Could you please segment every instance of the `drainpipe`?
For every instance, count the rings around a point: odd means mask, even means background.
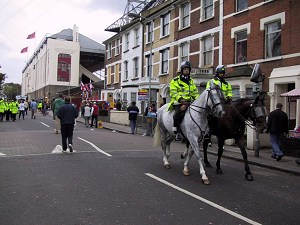
[[[223,50],[223,21],[224,23],[223,18],[223,9],[224,11],[223,2],[225,0],[220,0],[219,3],[219,65],[222,65],[223,64],[222,60]]]

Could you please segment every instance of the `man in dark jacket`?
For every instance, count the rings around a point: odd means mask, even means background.
[[[136,107],[136,102],[134,101],[130,104],[132,105],[128,107],[127,110],[129,114],[130,125],[131,129],[131,133],[134,134],[135,134],[136,125],[137,117],[139,113],[139,110],[137,106]]]
[[[62,145],[63,151],[67,151],[67,138],[68,140],[68,144],[70,152],[73,152],[73,147],[72,143],[73,139],[73,135],[75,120],[78,116],[78,112],[76,108],[70,103],[70,98],[66,96],[64,105],[61,106],[58,110],[56,116],[60,119],[61,127]]]
[[[281,102],[276,104],[276,109],[269,114],[268,121],[267,133],[270,133],[270,141],[272,148],[272,156],[270,156],[278,161],[284,156],[282,155],[284,155],[280,148],[281,141],[282,137],[284,134],[288,134],[289,130],[288,129],[288,117],[286,113],[282,111],[283,104],[282,106]]]

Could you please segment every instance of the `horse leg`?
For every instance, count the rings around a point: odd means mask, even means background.
[[[245,147],[244,140],[243,136],[240,137],[236,139],[236,140],[241,151],[244,161],[244,165],[246,173],[245,174],[245,178],[249,181],[253,181],[254,179],[251,173],[247,158],[247,153]]]
[[[201,178],[203,183],[207,185],[210,184],[208,177],[207,177],[203,166],[203,162],[200,156],[200,151],[199,146],[198,139],[196,140],[190,140],[190,143],[193,150],[196,155],[198,163],[199,163],[200,172]]]
[[[223,172],[220,166],[220,163],[223,152],[223,148],[225,140],[224,138],[218,137],[217,136],[218,144],[218,156],[216,164],[217,170],[216,168],[216,173],[219,174],[223,174]]]
[[[189,148],[190,144],[188,140],[186,142],[186,148],[184,152],[182,153],[180,157],[181,157],[181,159],[187,158],[185,157],[187,156],[189,152]]]
[[[163,163],[165,168],[170,169],[170,165],[168,161],[168,159],[170,156],[170,142],[167,141],[167,136],[165,132],[166,131],[161,131],[161,145],[163,152],[163,158],[162,156]]]
[[[204,163],[206,167],[211,168],[212,168],[212,166],[208,160],[207,153],[208,145],[210,141],[209,139],[205,137],[203,143],[203,149]]]
[[[186,176],[187,176],[191,175],[189,173],[188,165],[190,161],[190,160],[192,157],[194,153],[193,149],[191,149],[191,150],[187,156],[185,161],[184,164],[183,174]]]

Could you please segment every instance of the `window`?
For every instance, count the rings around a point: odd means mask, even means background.
[[[202,5],[201,9],[202,9],[201,21],[211,18],[214,16],[214,13],[213,0],[202,0]]]
[[[161,50],[161,69],[160,73],[163,74],[164,74],[168,73],[168,69],[169,63],[168,64],[169,58],[169,49],[163,49],[165,50]]]
[[[107,47],[108,48],[107,53],[107,58],[111,58],[112,56],[112,46],[110,42]]]
[[[125,47],[124,51],[128,51],[129,49],[129,33],[128,33],[126,34],[125,35],[125,46],[124,49]]]
[[[170,15],[169,13],[164,15],[161,18],[161,37],[163,37],[169,35],[169,27],[170,19]]]
[[[232,90],[233,100],[236,100],[240,98],[240,91],[239,87],[232,87]]]
[[[127,97],[127,92],[123,92],[123,105],[127,105],[128,100]]]
[[[187,1],[187,3],[183,4],[181,8],[181,12],[180,27],[181,29],[189,26],[190,24],[190,5]]]
[[[107,67],[107,79],[106,84],[109,85],[111,84],[111,67],[109,67],[111,66]]]
[[[147,62],[146,66],[147,72],[146,70],[147,77],[152,76],[152,64],[151,60],[153,60],[153,58],[152,56],[150,60],[150,55],[148,55],[146,56]]]
[[[183,43],[179,46],[180,48],[180,60],[179,64],[180,64],[184,61],[188,61],[189,50],[189,46],[187,42],[184,43]]]
[[[138,57],[134,57],[136,58],[133,58],[133,78],[138,78],[139,74],[139,61]]]
[[[139,32],[139,28],[138,28],[134,30],[134,45],[136,48],[139,44],[139,40],[140,36]]]
[[[124,64],[124,79],[125,81],[128,80],[128,61],[125,61]]]
[[[120,39],[118,38],[115,42],[115,55],[119,55],[120,53]]]
[[[60,53],[58,56],[57,74],[57,81],[70,82],[71,66],[71,56],[70,54],[66,54]]]
[[[137,99],[137,93],[135,92],[131,92],[131,102],[138,100]]]
[[[282,55],[281,54],[281,23],[280,21],[276,21],[265,25],[265,32],[266,50],[266,58],[269,58]]]
[[[202,42],[203,46],[203,66],[212,65],[213,49],[213,36],[206,36],[205,38],[204,36]]]
[[[242,11],[248,8],[248,0],[236,0],[236,12]]]
[[[115,66],[115,70],[113,71],[115,71],[114,80],[115,83],[119,83],[120,68],[120,64],[116,64]]]
[[[146,25],[147,33],[147,38],[146,42],[149,43],[153,40],[153,28],[152,21],[151,23],[147,23]]]
[[[247,61],[247,30],[243,30],[245,31],[241,31],[235,34],[235,63],[242,63]]]

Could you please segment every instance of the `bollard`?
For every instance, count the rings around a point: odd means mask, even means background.
[[[102,121],[100,119],[98,122],[98,128],[103,128],[102,123]]]

